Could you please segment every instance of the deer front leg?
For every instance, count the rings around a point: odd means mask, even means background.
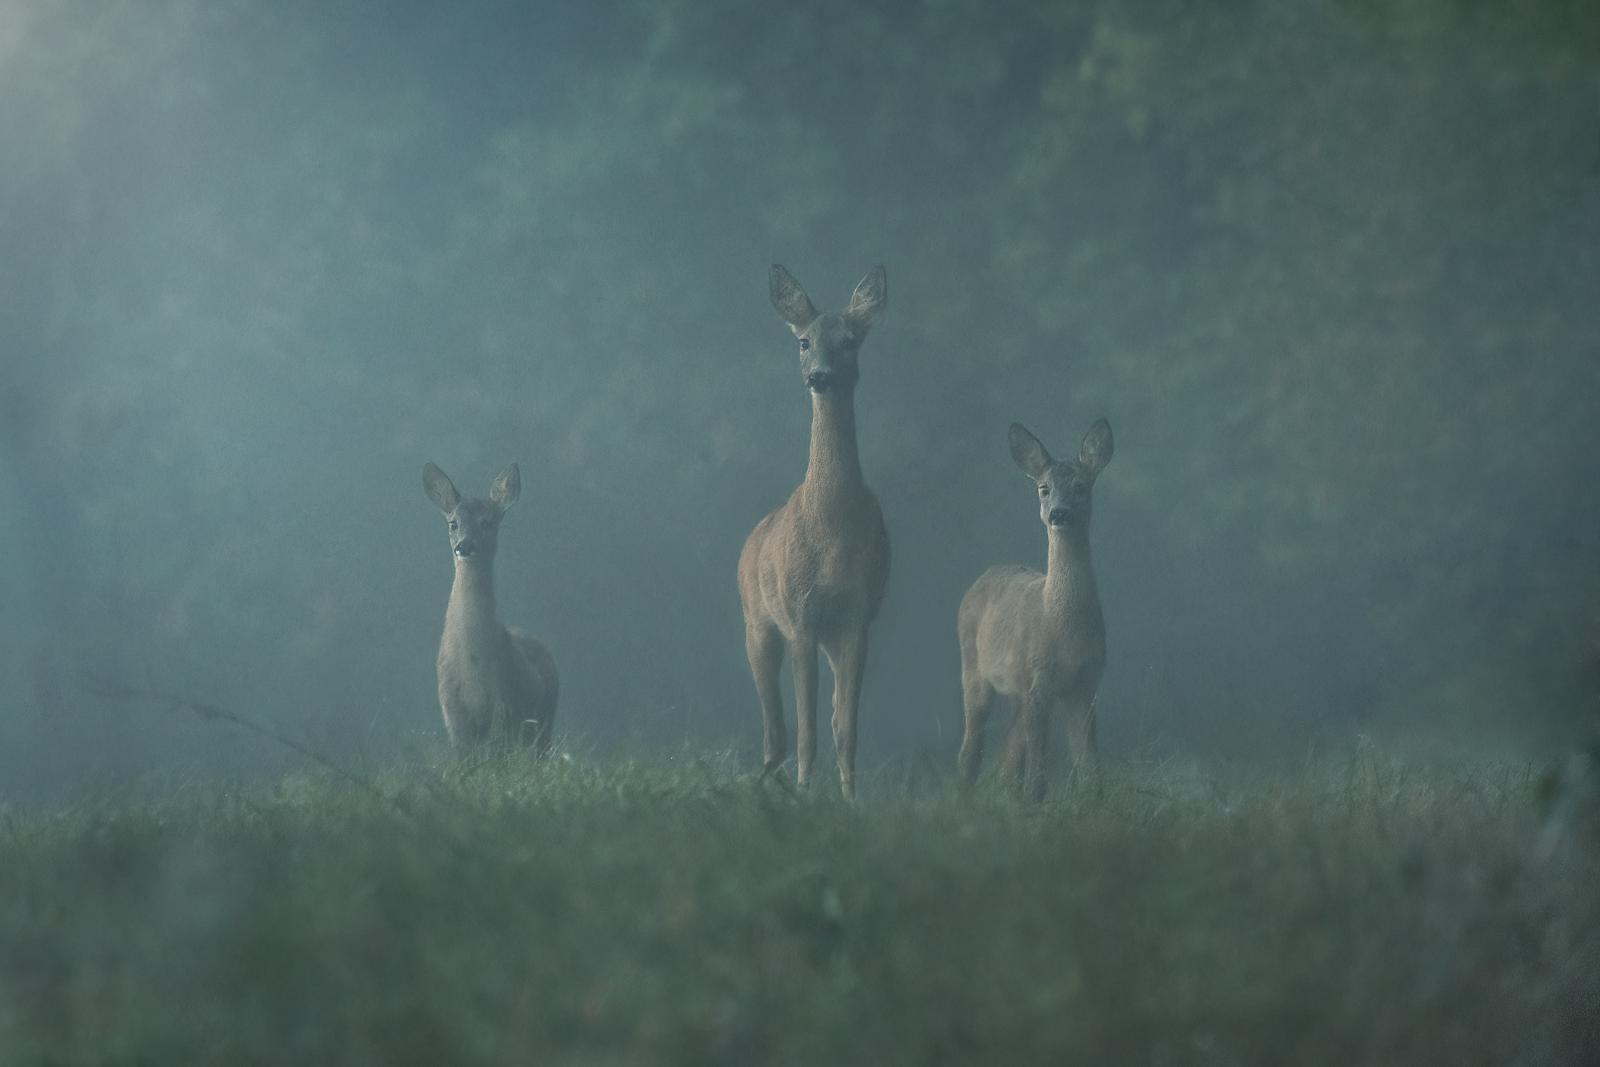
[[[1094,702],[1091,698],[1086,702],[1069,702],[1064,710],[1073,768],[1073,786],[1091,791],[1098,791],[1100,784],[1100,772],[1096,741],[1096,714]]]
[[[864,678],[867,656],[867,630],[863,625],[857,632],[848,635],[831,647],[825,647],[834,676],[832,728],[842,793],[846,800],[854,800],[854,774],[859,698]]]
[[[787,739],[783,716],[779,678],[783,653],[783,638],[777,628],[769,623],[747,623],[746,640],[747,656],[757,690],[763,718],[763,764],[766,771],[773,771],[781,765],[786,755]]]
[[[1008,725],[1004,751],[1001,758],[1000,775],[1003,781],[1020,791],[1026,771],[1027,762],[1026,739],[1026,731],[1023,724],[1024,716],[1024,705],[1020,696],[1015,702],[1015,709]]]
[[[809,786],[816,747],[816,701],[818,680],[817,645],[814,640],[799,638],[793,644],[791,654],[796,710],[797,738],[797,782],[802,787]]]
[[[1032,694],[1023,699],[1019,725],[1026,754],[1026,764],[1024,772],[1018,779],[1023,788],[1023,795],[1029,800],[1037,802],[1043,799],[1046,785],[1049,703]]]

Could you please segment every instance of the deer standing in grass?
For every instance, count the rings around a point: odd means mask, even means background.
[[[559,691],[555,660],[542,643],[519,629],[506,627],[497,618],[493,585],[493,568],[500,522],[520,493],[520,474],[516,463],[505,468],[495,479],[488,499],[462,498],[446,474],[431,462],[423,468],[424,491],[446,517],[455,571],[437,662],[438,697],[451,744],[457,747],[494,738],[530,744],[540,756],[549,751]]]
[[[868,629],[884,596],[890,561],[889,543],[878,502],[863,480],[858,454],[853,397],[858,378],[858,353],[871,324],[887,303],[886,275],[881,265],[862,278],[843,313],[819,313],[799,283],[780,265],[772,265],[769,276],[771,302],[798,339],[801,375],[811,394],[812,414],[809,461],[804,479],[786,502],[759,522],[745,541],[738,565],[738,579],[746,631],[746,649],[763,714],[763,764],[769,772],[781,765],[788,749],[779,682],[785,641],[790,645],[796,705],[797,779],[801,787],[810,783],[816,746],[815,727],[819,648],[827,657],[834,677],[832,728],[842,793],[853,798],[858,705],[866,666]]]
[[[1048,542],[1048,562],[1045,574],[1022,566],[991,567],[972,585],[960,604],[958,624],[962,666],[964,734],[957,764],[962,784],[971,787],[981,763],[985,730],[996,692],[1013,698],[1017,705],[1003,769],[1031,799],[1043,798],[1051,714],[1058,711],[1065,717],[1076,781],[1091,785],[1098,778],[1094,701],[1106,659],[1104,623],[1092,567],[1089,536],[1093,483],[1112,457],[1113,441],[1110,425],[1101,418],[1085,434],[1076,460],[1056,462],[1037,438],[1016,422],[1009,430],[1010,452],[1018,467],[1034,481]]]

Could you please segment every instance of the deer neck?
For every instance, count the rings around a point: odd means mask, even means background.
[[[813,412],[808,466],[803,484],[804,498],[811,508],[819,509],[858,493],[864,486],[858,454],[852,388],[812,394]]]
[[[1059,526],[1048,529],[1048,560],[1043,593],[1047,612],[1064,619],[1079,616],[1098,609],[1098,595],[1094,578],[1087,530]]]
[[[495,598],[493,588],[493,570],[491,561],[457,560],[454,581],[447,607],[446,627],[468,632],[497,625]]]

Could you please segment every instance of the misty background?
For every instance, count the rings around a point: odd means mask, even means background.
[[[1099,703],[1102,747],[1111,758],[1296,756],[1357,737],[1522,755],[1565,744],[1594,712],[1600,611],[1600,12],[1587,0],[1506,5],[1469,0],[1200,0],[752,4],[723,0],[474,5],[10,1],[0,14],[0,801],[149,774],[250,774],[294,762],[269,742],[171,709],[93,696],[87,676],[170,689],[262,720],[343,760],[442,747],[433,664],[452,572],[442,521],[419,485],[430,459],[476,496],[506,462],[519,461],[525,488],[502,533],[496,577],[502,618],[546,640],[563,674],[559,730],[579,752],[670,746],[758,751],[759,715],[746,663],[733,570],[744,536],[803,476],[810,414],[791,335],[767,302],[767,264],[785,263],[822,308],[839,308],[873,263],[887,265],[890,303],[864,347],[856,400],[864,470],[882,503],[895,554],[887,602],[874,628],[860,732],[865,769],[920,753],[951,761],[961,731],[955,610],[965,587],[990,563],[1044,564],[1044,529],[1004,440],[1014,418],[1065,455],[1097,416],[1110,418],[1118,451],[1097,488],[1093,538],[1111,656]]]

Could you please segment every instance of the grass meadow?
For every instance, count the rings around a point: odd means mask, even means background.
[[[84,799],[64,810],[0,812],[0,1064],[34,1064],[1517,1064],[1600,1063],[1600,848],[1578,823],[1551,836],[1538,766],[1405,764],[1372,749],[1278,771],[1111,764],[1099,795],[1074,795],[1058,781],[1043,806],[1019,804],[995,781],[963,799],[946,769],[920,763],[868,777],[854,806],[824,787],[804,796],[730,758],[680,754],[534,765],[518,754],[392,767],[355,782],[320,768],[248,788],[194,785]]]

